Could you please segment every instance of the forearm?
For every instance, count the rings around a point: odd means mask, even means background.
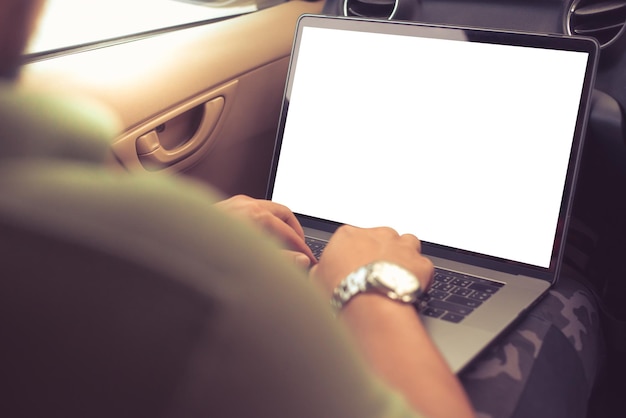
[[[469,402],[457,378],[451,371],[429,337],[413,307],[392,301],[378,295],[364,294],[353,299],[342,311],[339,316],[347,325],[367,361],[381,378],[405,396],[406,400],[420,412],[429,417],[472,417],[473,413]]]

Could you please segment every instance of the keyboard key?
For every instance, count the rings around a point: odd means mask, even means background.
[[[442,272],[435,272],[434,280],[438,282],[448,283],[454,280],[454,276],[449,275],[441,273]]]
[[[447,311],[461,315],[467,315],[474,311],[473,309],[466,306],[460,305],[455,303],[451,303],[447,301],[438,300],[433,298],[428,304],[429,307],[435,307],[433,308],[443,309]]]
[[[500,289],[504,284],[490,281],[488,280],[443,269],[436,268],[433,283],[427,295],[426,302],[426,307],[421,311],[424,315],[456,323],[461,322],[463,318],[471,313]]]
[[[309,237],[305,237],[305,241],[317,259],[319,259],[320,258],[327,243],[326,241],[316,239]]]
[[[450,292],[455,288],[455,286],[449,283],[441,282],[434,282],[431,287],[434,289],[449,293]]]
[[[483,292],[475,291],[473,293],[469,295],[470,298],[475,299],[480,301],[484,301],[490,298],[492,294]]]
[[[456,295],[464,296],[468,296],[474,292],[474,290],[462,287],[458,287],[449,292]]]
[[[430,289],[428,293],[428,294],[430,297],[431,298],[443,300],[444,299],[449,295],[449,293],[435,289]]]
[[[467,279],[461,278],[456,278],[452,280],[451,283],[457,286],[464,287],[466,287],[473,283],[472,281]]]
[[[420,312],[424,315],[435,318],[438,318],[445,314],[446,312],[447,311],[431,307],[428,307]]]
[[[465,306],[473,309],[479,307],[482,303],[481,301],[456,295],[450,295],[445,301],[450,302]]]
[[[468,287],[471,289],[482,292],[492,294],[496,293],[500,288],[501,287],[494,286],[490,284],[489,285],[480,283],[473,283]]]
[[[447,313],[440,318],[442,319],[450,322],[457,323],[461,322],[464,318],[464,316],[452,313]]]

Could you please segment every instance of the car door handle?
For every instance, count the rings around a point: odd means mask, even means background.
[[[121,132],[111,145],[112,155],[110,165],[124,167],[127,171],[152,172],[180,172],[191,166],[206,156],[220,140],[220,133],[236,100],[239,80],[232,80],[216,88],[200,92],[195,96],[172,97],[164,103],[157,103],[157,106],[170,102],[170,106],[153,114],[142,122],[131,126]]]
[[[159,129],[156,128],[140,136],[136,140],[136,148],[138,156],[143,165],[152,170],[159,169],[172,165],[192,155],[201,149],[206,142],[217,125],[224,108],[225,101],[223,96],[214,98],[202,104],[202,114],[200,122],[196,130],[191,137],[178,146],[172,149],[168,149],[162,145],[159,135]]]

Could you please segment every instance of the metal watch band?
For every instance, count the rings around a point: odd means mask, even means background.
[[[385,261],[376,261],[362,267],[349,274],[334,290],[330,302],[332,308],[335,315],[341,309],[357,294],[372,291],[374,291],[395,301],[413,305],[420,310],[423,306],[425,299],[417,277],[409,271],[393,263]]]
[[[365,280],[369,270],[369,265],[362,267],[351,273],[335,288],[330,303],[334,312],[338,312],[354,295],[367,290],[367,281]]]

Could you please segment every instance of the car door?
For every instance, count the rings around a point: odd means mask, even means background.
[[[116,112],[121,122],[119,134],[111,144],[117,164],[130,171],[154,173],[180,173],[213,185],[227,195],[242,193],[257,197],[264,196],[296,20],[302,13],[315,13],[321,10],[321,2],[289,1],[269,8],[214,22],[159,32],[146,36],[134,37],[48,56],[32,58],[23,71],[21,83],[28,87],[84,96],[103,102]]]

